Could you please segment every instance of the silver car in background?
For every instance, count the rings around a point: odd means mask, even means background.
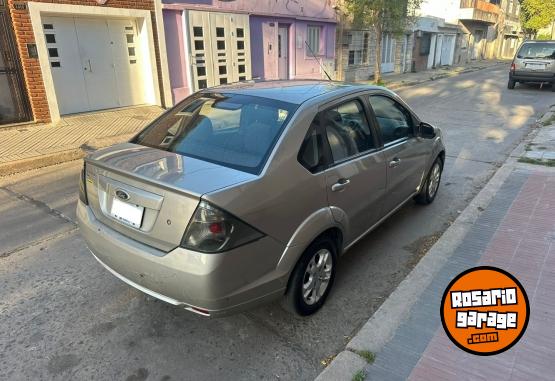
[[[82,174],[77,212],[81,232],[95,258],[118,278],[147,294],[205,316],[220,316],[282,297],[286,308],[300,315],[311,315],[322,306],[333,284],[338,258],[360,239],[410,199],[427,205],[436,197],[445,158],[445,150],[439,129],[422,122],[397,95],[381,87],[318,81],[271,81],[239,84],[204,90],[189,97],[165,113],[129,142],[98,151],[86,159]]]
[[[508,89],[514,89],[517,83],[544,83],[551,84],[551,90],[555,92],[555,41],[525,41],[518,50],[512,62],[509,74]]]

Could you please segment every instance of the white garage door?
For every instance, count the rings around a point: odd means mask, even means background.
[[[141,58],[135,22],[131,20],[59,17],[43,17],[43,27],[60,115],[66,114],[141,104],[145,103],[144,77],[142,79]]]

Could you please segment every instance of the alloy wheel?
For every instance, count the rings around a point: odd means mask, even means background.
[[[441,171],[440,165],[437,161],[433,167],[430,175],[428,187],[428,197],[433,198],[437,191],[439,186],[440,181]]]
[[[331,252],[327,249],[321,249],[316,252],[309,262],[307,266],[303,277],[302,292],[303,299],[306,304],[312,305],[318,302],[325,293],[329,285],[331,277],[333,265],[332,256]]]

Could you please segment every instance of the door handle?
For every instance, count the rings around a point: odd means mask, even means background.
[[[334,192],[343,191],[350,182],[350,180],[348,179],[342,178],[338,180],[338,182],[332,185],[331,190]]]
[[[398,166],[401,162],[402,161],[398,158],[394,158],[393,160],[389,162],[389,166],[390,168],[394,168]]]

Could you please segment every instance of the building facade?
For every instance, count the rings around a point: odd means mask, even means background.
[[[436,17],[442,19],[448,24],[459,25],[461,34],[458,37],[456,44],[454,58],[454,63],[462,64],[467,63],[473,60],[490,59],[497,56],[497,41],[500,28],[501,0],[424,0],[420,7],[419,14],[424,17],[429,16]]]
[[[255,78],[268,80],[289,79],[325,78],[324,70],[333,75],[335,54],[336,15],[331,1],[313,0],[282,1],[268,0],[251,1],[247,0],[228,1],[216,0],[163,0],[162,5],[172,98],[175,103],[195,91],[208,87]]]
[[[416,24],[414,33],[415,41],[412,57],[413,57],[412,71],[419,71],[431,69],[443,66],[450,66],[458,63],[460,56],[460,52],[459,48],[462,33],[458,25],[446,23],[444,19],[430,16],[420,16]]]
[[[500,7],[501,11],[500,20],[499,33],[497,43],[497,57],[502,58],[509,59],[513,58],[516,53],[516,51],[524,39],[524,33],[521,26],[520,19],[520,4],[518,0],[503,0]]]
[[[10,89],[19,89],[18,99],[11,92],[10,99],[3,93],[0,107],[24,110],[19,118],[4,118],[5,123],[29,121],[44,122],[56,121],[63,115],[112,108],[146,104],[164,105],[167,95],[164,88],[163,64],[165,53],[161,51],[157,36],[158,30],[156,2],[152,0],[77,0],[69,1],[59,0],[49,1],[43,0],[27,1],[1,0],[0,9],[2,20],[2,65],[11,62]]]

